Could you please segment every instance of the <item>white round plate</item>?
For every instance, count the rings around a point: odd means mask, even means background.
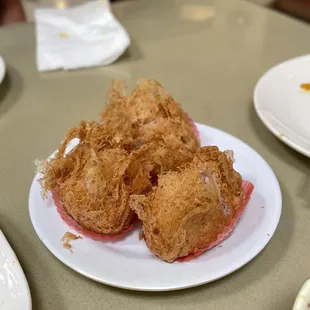
[[[143,241],[139,241],[139,229],[137,228],[123,240],[115,242],[108,242],[96,241],[86,238],[72,241],[72,253],[65,249],[60,240],[66,231],[75,232],[63,222],[50,199],[45,203],[42,198],[38,181],[39,175],[36,175],[31,187],[29,199],[29,205],[31,221],[40,239],[53,254],[66,265],[85,276],[102,283],[117,287],[135,290],[154,291],[161,291],[182,289],[199,285],[213,281],[231,273],[244,265],[256,256],[266,245],[276,229],[281,213],[282,201],[280,188],[274,173],[264,159],[246,144],[234,137],[222,131],[200,124],[196,124],[200,133],[202,145],[218,145],[221,150],[229,149],[235,151],[235,169],[241,173],[244,179],[252,182],[255,187],[251,200],[233,234],[220,247],[216,247],[204,253],[199,257],[188,262],[180,262],[168,263],[160,260],[150,252]]]
[[[4,78],[5,74],[5,64],[3,59],[0,55],[0,84],[1,84]]]
[[[304,83],[310,83],[310,54],[284,62],[274,67],[263,75],[258,82],[255,88],[254,95],[254,104],[257,114],[268,129],[285,143],[297,151],[309,157],[310,157],[310,124],[309,120],[310,110],[310,92],[302,90],[300,85]]]
[[[32,305],[30,292],[27,280],[16,256],[5,237],[0,229],[0,310],[10,310],[14,309],[25,310],[32,310]]]
[[[293,309],[291,310],[309,310],[310,306],[310,279],[307,279],[299,291],[294,303]]]

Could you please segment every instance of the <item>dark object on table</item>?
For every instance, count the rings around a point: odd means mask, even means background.
[[[20,0],[0,0],[0,25],[11,24],[23,22],[26,20],[25,13],[22,5]]]
[[[308,22],[310,22],[310,0],[275,0],[273,6],[277,9],[292,16],[302,19]]]

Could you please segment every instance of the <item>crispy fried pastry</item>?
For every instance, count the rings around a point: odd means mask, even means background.
[[[129,201],[132,208],[143,222],[143,231],[146,243],[153,253],[164,260],[171,262],[177,259],[206,249],[217,240],[218,236],[223,233],[242,208],[244,203],[244,196],[241,177],[233,168],[232,160],[229,155],[219,151],[217,147],[203,147],[195,156],[192,161],[180,167],[178,171],[170,171],[159,176],[157,188],[147,196],[141,195],[133,195]]]
[[[102,234],[115,234],[127,229],[131,222],[133,213],[128,204],[129,195],[142,193],[156,184],[158,174],[170,170],[175,170],[179,165],[192,159],[193,155],[192,151],[187,149],[185,144],[181,140],[169,142],[170,136],[166,132],[162,132],[161,138],[145,144],[130,154],[126,151],[125,144],[114,142],[105,126],[94,121],[88,122],[82,121],[80,126],[72,128],[69,132],[54,158],[46,162],[42,168],[43,176],[41,180],[43,191],[57,191],[57,196],[63,211],[72,218],[80,225],[90,231]],[[68,144],[73,138],[77,138],[81,141],[72,151],[64,155]]]
[[[131,222],[133,215],[133,211],[129,208],[128,200],[131,193],[142,193],[145,187],[149,186],[148,177],[143,176],[139,165],[130,165],[131,159],[127,152],[122,149],[110,147],[107,143],[103,148],[97,140],[96,132],[97,126],[92,127],[88,123],[88,130],[77,128],[71,130],[64,141],[55,157],[44,164],[42,168],[43,176],[41,180],[43,191],[56,191],[62,204],[63,211],[71,217],[79,224],[83,227],[91,231],[102,234],[116,234],[128,228]],[[68,143],[72,138],[77,136],[80,138],[80,143],[71,151],[65,155],[65,150]]]
[[[158,184],[157,183],[158,175],[171,170],[172,171],[177,170],[179,166],[193,159],[194,153],[188,150],[185,146],[181,146],[177,144],[168,144],[162,139],[158,139],[144,145],[139,149],[131,153],[131,162],[130,166],[139,164],[139,168],[144,176],[148,176],[148,180],[150,181],[150,185],[154,186]],[[140,175],[140,180],[142,177]]]
[[[131,94],[127,95],[126,84],[121,81],[115,81],[108,97],[108,105],[102,115],[103,122],[99,123],[94,121],[82,121],[80,125],[71,129],[66,136],[55,157],[44,164],[41,171],[43,175],[41,182],[44,195],[47,191],[51,191],[58,202],[58,206],[62,216],[67,215],[82,227],[92,232],[109,235],[120,233],[127,230],[131,223],[134,213],[129,206],[129,196],[133,194],[138,195],[148,192],[157,182],[158,175],[169,170],[174,171],[181,165],[191,160],[199,147],[192,122],[177,103],[166,92],[158,82],[151,80],[141,80]],[[67,145],[73,138],[78,138],[80,142],[73,150],[66,154]]]
[[[160,138],[169,146],[173,148],[185,148],[193,153],[197,151],[199,147],[199,144],[196,138],[192,127],[187,124],[183,119],[176,117],[174,118],[160,118],[156,119],[140,128],[137,131],[136,139],[143,142],[142,144],[148,143]]]
[[[142,145],[164,135],[169,138],[169,143],[183,143],[191,152],[196,152],[199,146],[199,142],[195,134],[195,126],[189,117],[167,92],[163,88],[158,82],[148,79],[143,79],[138,82],[137,86],[130,95],[127,95],[127,91],[125,83],[121,81],[115,81],[108,95],[108,103],[106,108],[101,115],[103,122],[108,129],[114,141],[125,141],[125,144],[131,145],[133,139],[137,148]]]
[[[104,121],[110,118],[119,118],[119,111],[126,111],[129,118],[133,124],[146,124],[160,117],[179,117],[187,119],[182,109],[157,81],[150,79],[140,79],[130,95],[129,96],[125,82],[117,80],[113,82],[113,84],[108,94],[108,102],[106,109],[102,112],[101,116]]]

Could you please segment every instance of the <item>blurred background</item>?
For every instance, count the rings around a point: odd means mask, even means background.
[[[34,10],[39,7],[42,8],[57,8],[62,9],[80,4],[88,0],[0,0],[0,24],[10,24],[27,20],[28,21],[33,21],[34,17]],[[310,21],[310,0],[243,0],[249,2],[250,2],[254,5],[267,7],[272,10],[277,10],[283,13],[302,20],[308,22]],[[137,0],[111,0],[111,2],[128,2],[135,1]],[[170,2],[174,0],[166,0]]]
[[[86,1],[84,0],[35,0],[22,0],[23,5],[25,10],[27,19],[28,21],[32,21],[33,19],[33,12],[35,8],[40,7],[47,7],[64,8],[76,5],[81,4]]]
[[[246,1],[251,2],[256,5],[265,6],[269,7],[271,9],[275,9],[280,11],[293,17],[298,18],[304,21],[310,21],[310,0],[243,0]],[[22,0],[28,22],[33,20],[33,12],[36,7],[48,7],[65,8],[71,6],[80,4],[86,2],[82,0]],[[134,1],[132,0],[114,0],[115,2],[122,1]]]

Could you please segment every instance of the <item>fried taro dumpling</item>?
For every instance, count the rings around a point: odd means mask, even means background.
[[[125,83],[121,81],[115,81],[108,95],[108,103],[101,115],[103,123],[111,134],[112,140],[117,141],[125,141],[124,144],[132,145],[133,140],[136,148],[145,143],[151,142],[164,134],[170,137],[169,142],[185,144],[191,151],[196,152],[199,146],[199,142],[195,134],[195,126],[188,116],[167,92],[163,88],[158,82],[148,79],[143,79],[138,82],[137,86],[130,95],[127,95],[127,91]]]
[[[156,255],[164,260],[171,262],[179,258],[207,249],[213,243],[229,224],[243,206],[242,178],[233,168],[231,157],[224,153],[219,151],[217,147],[203,147],[195,156],[192,161],[182,166],[176,171],[170,171],[159,176],[157,187],[149,195],[133,195],[130,200],[131,206],[143,223],[143,231],[145,240],[150,250]]]
[[[42,174],[41,184],[44,192],[49,191],[57,191],[57,194],[62,204],[63,211],[72,218],[80,225],[90,231],[102,234],[116,234],[128,228],[132,220],[133,212],[130,208],[128,203],[129,195],[133,193],[142,193],[145,187],[149,186],[148,177],[143,175],[140,166],[130,165],[131,159],[127,152],[123,149],[108,147],[100,148],[96,145],[94,137],[88,132],[89,135],[81,135],[82,141],[66,155],[65,151],[67,144],[76,133],[73,129],[54,158],[45,162],[41,170]]]

